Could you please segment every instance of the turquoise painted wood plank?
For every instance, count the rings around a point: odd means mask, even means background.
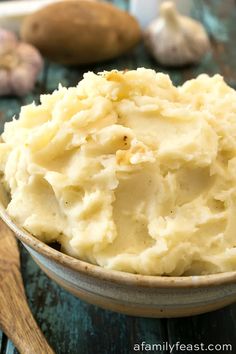
[[[6,350],[6,354],[17,354],[17,352],[13,344],[10,340],[8,340]]]
[[[18,115],[19,113],[20,107],[20,103],[18,99],[12,98],[1,98],[0,101],[0,132],[2,132],[4,125],[5,122],[10,121],[11,121],[13,117]]]
[[[7,347],[8,343],[8,340],[5,334],[0,331],[0,354],[6,354]]]
[[[61,85],[66,87],[70,85],[71,80],[74,76],[75,81],[77,81],[77,70],[75,70],[75,74],[73,70],[73,69],[63,66],[58,64],[50,63],[48,69],[46,83],[46,88],[47,92],[51,92],[58,88],[58,85],[61,84]]]
[[[223,309],[210,313],[192,317],[179,319],[174,319],[168,320],[168,329],[169,341],[172,345],[179,341],[185,344],[199,344],[204,343],[205,348],[211,344],[216,345],[231,344],[233,349],[232,353],[236,352],[235,320],[236,310],[236,305],[232,305]]]
[[[129,8],[129,2],[126,0],[115,0],[111,1],[114,5],[124,10],[128,10]]]
[[[128,10],[129,8],[129,0],[104,0],[108,2],[109,2],[118,7],[124,10]]]
[[[236,62],[235,64],[236,50],[235,42],[236,34],[236,2],[233,0],[222,1],[218,0],[200,0],[196,2],[195,11],[195,15],[205,26],[210,34],[212,45],[212,59],[207,66],[209,68],[209,72],[212,74],[216,71],[218,66],[218,71],[225,79],[227,83],[236,88]],[[196,74],[200,73],[197,69]]]
[[[236,303],[235,305],[229,306],[223,309],[211,313],[193,317],[192,320],[192,327],[194,332],[196,332],[195,337],[196,335],[196,340],[201,340],[206,343],[221,344],[231,344],[235,350],[232,350],[233,353],[236,352],[236,338],[235,334],[236,330],[235,324],[236,308]]]
[[[198,6],[200,5],[199,13],[201,13],[202,19],[208,31],[217,41],[222,42],[228,43],[229,38],[228,34],[229,26],[233,19],[234,15],[235,1],[233,0],[221,1],[223,0],[200,0]],[[220,17],[220,22],[219,20]]]
[[[149,318],[142,319],[144,318],[137,318],[135,319],[136,323],[136,343],[140,343],[144,342],[151,345],[159,345],[157,353],[163,354],[166,353],[165,348],[164,350],[163,344],[167,342],[168,337],[167,328],[165,319],[159,319],[161,320]]]
[[[3,343],[2,342],[3,338],[3,334],[0,330],[0,353],[2,353],[2,347]]]

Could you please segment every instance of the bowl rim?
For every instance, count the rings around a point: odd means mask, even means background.
[[[5,224],[11,229],[19,240],[24,244],[25,244],[38,253],[56,262],[56,263],[69,269],[103,281],[111,282],[120,285],[125,285],[142,287],[147,288],[194,288],[213,286],[218,286],[232,283],[236,283],[236,271],[226,272],[207,275],[179,276],[160,276],[136,274],[115,270],[109,269],[80,260],[55,249],[41,241],[24,229],[13,222],[13,221],[0,201],[0,217]]]

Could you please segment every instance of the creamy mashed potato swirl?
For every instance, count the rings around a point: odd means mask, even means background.
[[[44,242],[59,241],[64,252],[78,258],[107,268],[143,274],[160,275],[204,274],[236,270],[236,92],[225,84],[222,77],[202,75],[180,87],[174,87],[167,75],[142,68],[134,71],[122,72],[113,71],[100,74],[87,73],[77,87],[67,88],[61,87],[51,95],[42,95],[40,105],[31,104],[22,108],[19,119],[6,123],[0,146],[0,166],[3,181],[12,196],[7,211],[15,221]]]

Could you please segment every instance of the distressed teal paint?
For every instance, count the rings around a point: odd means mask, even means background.
[[[3,334],[0,330],[0,354],[2,351],[3,342],[2,344]]]
[[[1,98],[0,101],[0,129],[1,133],[3,131],[4,123],[8,121],[11,121],[14,116],[17,117],[19,113],[20,109],[20,101],[14,98]]]
[[[7,354],[15,354],[16,350],[15,352],[15,348],[12,342],[10,340],[7,342],[6,353]]]

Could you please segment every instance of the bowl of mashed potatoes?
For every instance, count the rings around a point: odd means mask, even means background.
[[[226,84],[220,75],[210,77],[204,74],[178,87],[174,86],[168,76],[148,69],[141,68],[133,71],[120,72],[115,70],[98,74],[87,73],[77,87],[66,88],[61,87],[50,95],[42,95],[39,105],[32,104],[22,107],[19,118],[5,124],[0,144],[1,200],[1,216],[17,235],[43,270],[57,282],[82,299],[109,309],[139,316],[183,316],[212,310],[234,302],[236,295],[236,92]],[[60,250],[50,247],[56,243]]]

